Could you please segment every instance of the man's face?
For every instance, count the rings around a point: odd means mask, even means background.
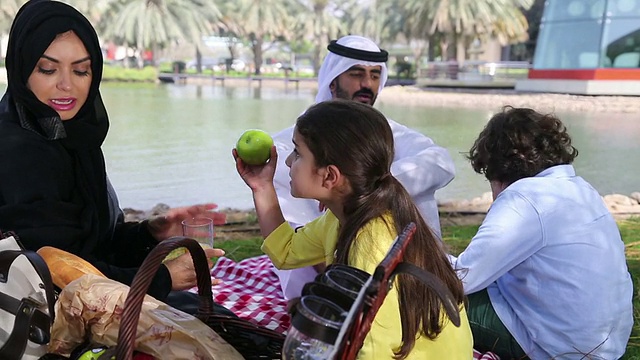
[[[344,99],[356,101],[367,104],[373,105],[377,97],[378,91],[380,85],[381,69],[381,65],[373,66],[355,65],[350,68],[338,76],[330,85],[330,89],[333,99]]]

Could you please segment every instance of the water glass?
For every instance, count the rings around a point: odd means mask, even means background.
[[[203,248],[213,248],[214,232],[214,227],[212,218],[200,217],[193,218],[182,220],[183,235],[186,237],[192,238],[198,241]]]

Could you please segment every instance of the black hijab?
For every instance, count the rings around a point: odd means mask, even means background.
[[[19,122],[20,127],[40,135],[51,144],[52,152],[62,147],[70,157],[74,174],[69,174],[74,180],[76,188],[71,199],[61,199],[58,203],[48,204],[48,214],[33,216],[29,219],[19,218],[29,213],[29,206],[33,207],[31,214],[41,214],[45,211],[36,204],[6,204],[0,208],[0,214],[3,230],[24,230],[27,247],[39,247],[45,244],[47,234],[37,234],[38,229],[55,230],[61,219],[65,219],[62,233],[48,234],[54,237],[70,237],[67,250],[82,256],[90,256],[99,242],[110,238],[113,220],[108,203],[107,184],[104,158],[100,148],[107,134],[109,122],[99,91],[103,65],[102,53],[95,30],[86,18],[71,6],[57,1],[41,0],[30,0],[20,9],[15,18],[10,31],[6,60],[8,89],[0,104],[3,113],[9,113],[8,121]],[[41,56],[57,36],[72,30],[82,41],[91,58],[92,80],[87,100],[74,118],[62,121],[56,111],[39,100],[27,86],[28,79]],[[17,178],[2,181],[21,181]],[[23,161],[19,158],[7,161]],[[26,192],[31,190],[21,189]]]

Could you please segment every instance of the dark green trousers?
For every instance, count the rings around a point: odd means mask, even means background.
[[[474,348],[482,352],[486,352],[490,351],[499,356],[501,360],[516,359],[529,359],[520,346],[506,328],[497,315],[490,301],[488,293],[486,289],[468,295],[468,306],[467,311],[474,342]]]

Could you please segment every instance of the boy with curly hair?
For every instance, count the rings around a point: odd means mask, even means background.
[[[477,233],[468,246],[457,258],[451,258],[468,295],[468,313],[476,349],[495,352],[503,359],[554,359],[619,359],[624,353],[633,323],[632,305],[633,285],[626,263],[624,247],[617,225],[598,192],[582,178],[576,175],[572,162],[578,154],[565,127],[557,117],[539,113],[531,109],[506,107],[492,117],[473,145],[468,156],[474,170],[489,179],[494,201]]]

